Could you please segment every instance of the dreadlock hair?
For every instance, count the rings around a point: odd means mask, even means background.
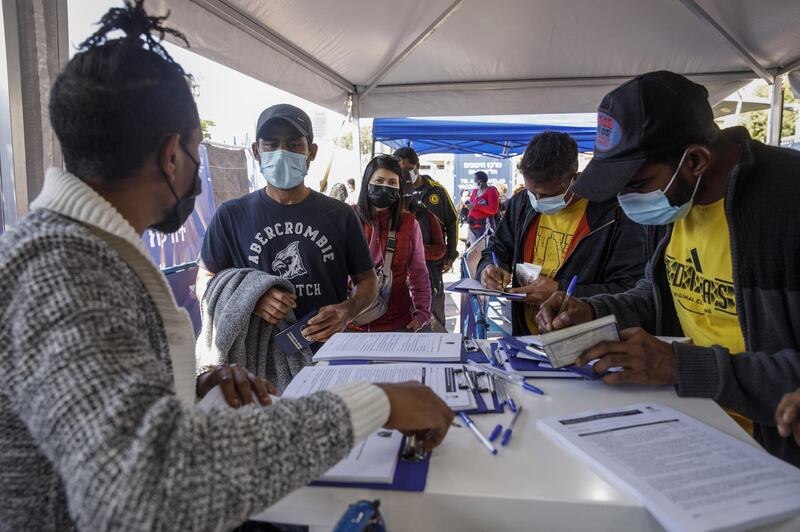
[[[374,157],[367,165],[364,173],[357,205],[357,211],[362,220],[368,224],[373,225],[377,219],[377,215],[368,199],[368,191],[369,183],[374,173],[379,169],[386,169],[396,174],[399,179],[399,192],[400,200],[390,207],[390,230],[395,230],[399,229],[403,207],[402,204],[403,196],[408,185],[405,182],[403,171],[397,159],[390,155],[382,154]]]
[[[578,146],[574,139],[569,135],[565,133],[550,131],[545,131],[532,138],[527,147],[519,164],[518,168],[525,178],[532,179],[536,176],[536,181],[540,184],[549,182],[562,178],[565,174],[577,172],[578,162]]]
[[[99,29],[78,47],[78,52],[56,79],[50,94],[49,111],[51,124],[60,142],[67,170],[81,178],[100,178],[109,182],[117,181],[140,169],[148,158],[161,147],[167,136],[179,133],[184,140],[199,124],[199,116],[191,91],[192,78],[172,58],[160,43],[168,33],[189,45],[182,33],[162,25],[168,16],[149,16],[143,7],[143,0],[125,0],[124,7],[110,9],[99,22]],[[109,40],[108,34],[120,29],[125,36]]]

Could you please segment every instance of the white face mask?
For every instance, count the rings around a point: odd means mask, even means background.
[[[412,183],[416,181],[418,177],[418,173],[414,170],[410,170],[409,172],[411,179]]]
[[[533,209],[545,215],[552,215],[564,209],[567,205],[566,194],[570,192],[573,179],[568,186],[566,190],[562,194],[555,196],[538,199],[534,194],[528,191],[529,200]],[[571,194],[569,202],[571,201],[574,194]]]
[[[691,209],[695,195],[702,179],[702,174],[698,179],[691,197],[687,202],[679,206],[672,206],[665,193],[671,187],[677,176],[688,152],[688,148],[684,152],[675,172],[666,187],[662,190],[657,190],[646,193],[631,193],[618,195],[619,204],[625,213],[632,221],[644,225],[668,225],[683,218]]]

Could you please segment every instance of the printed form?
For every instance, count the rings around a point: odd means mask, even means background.
[[[590,463],[607,481],[638,498],[668,531],[742,530],[769,523],[800,513],[800,470],[768,454],[762,449],[732,437],[677,411],[659,404],[637,404],[625,408],[545,418],[538,420],[540,430]]]
[[[395,383],[409,381],[416,381],[428,386],[454,411],[475,409],[477,405],[475,398],[469,390],[460,390],[455,375],[455,369],[461,369],[460,365],[441,364],[431,365],[405,364],[374,364],[369,365],[335,366],[316,366],[303,368],[293,379],[283,394],[283,398],[300,397],[319,391],[326,390],[337,385],[357,381],[365,381],[373,383]]]
[[[314,361],[342,359],[346,360],[395,361],[441,362],[459,362],[461,358],[461,335],[456,333],[337,333],[326,342],[313,357]]]

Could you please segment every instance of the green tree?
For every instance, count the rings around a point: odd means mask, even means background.
[[[766,137],[768,118],[768,111],[756,111],[742,114],[740,120],[740,124],[746,126],[752,138],[765,142]],[[781,137],[791,136],[795,134],[795,128],[797,117],[797,111],[784,108],[782,118]],[[788,85],[784,83],[783,88],[784,103],[794,103],[797,101]],[[769,97],[769,87],[765,85],[754,90],[756,95],[762,97]]]
[[[210,119],[200,119],[200,123],[202,134],[204,140],[210,140],[211,138],[210,128],[216,127],[216,123]]]
[[[372,126],[365,126],[360,128],[360,135],[362,158],[366,161],[370,160],[372,148]],[[336,145],[344,149],[349,150],[353,150],[353,139],[352,130],[332,140]]]

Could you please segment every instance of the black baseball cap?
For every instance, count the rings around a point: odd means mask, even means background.
[[[707,137],[710,128],[716,128],[706,88],[693,82],[681,75],[667,71],[657,71],[638,76],[616,88],[604,97],[598,109],[597,128],[593,158],[573,185],[573,192],[592,201],[605,201],[619,193],[648,159],[654,155],[680,149]]]
[[[312,123],[308,115],[301,109],[295,106],[288,104],[278,104],[265,109],[260,115],[257,122],[256,133],[256,138],[263,138],[263,128],[273,121],[278,119],[286,121],[298,131],[303,136],[308,138],[309,143],[313,143],[313,132]]]

